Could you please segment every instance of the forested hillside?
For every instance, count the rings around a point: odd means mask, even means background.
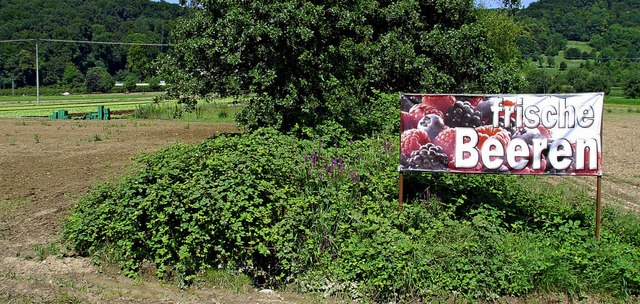
[[[522,71],[528,84],[518,90],[524,93],[543,92],[608,91],[612,87],[640,87],[640,76],[636,76],[640,57],[640,0],[623,1],[619,0],[540,0],[506,18],[503,10],[493,12],[469,11],[466,22],[472,22],[477,18],[482,29],[474,33],[475,37],[487,36],[486,46],[492,50],[504,67]],[[88,41],[111,41],[162,44],[170,42],[169,33],[174,32],[173,44],[191,35],[187,29],[198,22],[203,26],[212,26],[201,20],[197,14],[184,22],[175,22],[179,17],[188,13],[190,9],[179,5],[147,0],[118,1],[114,0],[85,1],[81,0],[2,0],[0,4],[0,57],[0,89],[11,88],[12,79],[16,87],[35,86],[36,43],[31,39],[46,39]],[[40,85],[92,91],[108,91],[114,80],[148,81],[155,76],[160,64],[178,66],[168,60],[154,65],[159,54],[167,52],[168,46],[114,45],[42,41],[38,43]],[[201,95],[212,92],[223,93],[220,86],[211,86],[203,73],[196,73],[189,85],[182,85]],[[457,86],[466,90],[481,90],[467,86],[464,80],[440,75],[431,80],[449,83],[447,91]],[[165,71],[174,83],[181,82],[182,72],[165,67]],[[87,78],[102,80],[105,85],[87,86]],[[506,92],[506,87],[517,89],[503,82],[492,90]],[[629,91],[628,96],[640,95],[639,88]],[[512,8],[509,1],[503,1],[504,8]],[[479,37],[474,45],[485,46]],[[393,52],[401,51],[392,47],[384,47]],[[208,30],[197,28],[202,36]],[[198,6],[199,1],[184,1]],[[376,78],[377,71],[367,77]],[[392,11],[386,18],[394,19]],[[466,5],[469,1],[455,1]],[[523,62],[512,61],[523,57]],[[464,56],[471,61],[473,56]],[[197,50],[203,55],[207,51]],[[397,55],[390,54],[387,59]]]
[[[85,1],[79,0],[4,0],[0,2],[0,40],[41,39],[52,39],[86,41],[96,41],[137,42],[161,44],[166,42],[174,20],[185,13],[185,9],[178,5],[147,0],[130,0],[126,1],[110,0]],[[152,46],[124,46],[42,41],[38,44],[39,50],[40,80],[42,85],[83,85],[83,76],[90,68],[103,67],[112,75],[121,78],[130,73],[141,79],[153,76],[148,64],[167,48]],[[35,85],[35,41],[0,43],[0,86],[5,87],[10,86],[10,77],[14,77],[16,86]]]
[[[563,93],[586,91],[601,91],[608,93],[614,88],[620,88],[627,97],[640,96],[640,79],[638,75],[640,56],[640,1],[636,0],[629,1],[615,0],[541,0],[514,14],[517,21],[522,27],[522,32],[517,41],[518,48],[524,61],[523,69],[528,82],[526,92]]]
[[[533,41],[521,41],[530,43],[525,50],[525,55],[531,55],[536,52],[548,54],[558,50],[559,46],[552,43],[562,39],[586,42],[606,59],[616,59],[636,60],[640,55],[640,0],[610,0],[606,1],[598,0],[539,0],[520,12],[519,16],[534,37]],[[544,35],[552,39],[543,39]],[[552,41],[546,44],[544,40]]]

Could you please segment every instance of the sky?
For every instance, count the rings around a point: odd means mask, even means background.
[[[476,3],[484,3],[484,5],[488,8],[496,8],[500,6],[500,1],[496,0],[475,0]],[[538,1],[536,0],[522,0],[521,2],[524,7],[527,7],[530,3]],[[177,3],[180,1],[178,0],[165,0],[166,2],[173,3]]]
[[[483,4],[488,8],[496,8],[500,7],[500,5],[501,1],[497,0],[473,0],[477,3],[475,4]],[[536,2],[539,0],[521,0],[521,4],[525,7],[534,2]]]

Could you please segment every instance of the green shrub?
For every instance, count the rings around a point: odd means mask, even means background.
[[[154,262],[160,279],[175,278],[185,287],[199,275],[219,268],[248,275],[256,285],[294,286],[299,290],[344,295],[376,302],[411,302],[460,296],[472,301],[508,295],[520,296],[535,293],[560,292],[574,297],[593,292],[622,299],[638,294],[640,287],[640,221],[636,215],[625,214],[606,208],[601,242],[595,242],[593,232],[593,200],[586,191],[563,185],[551,185],[539,177],[501,175],[405,174],[405,204],[399,209],[397,172],[398,148],[396,134],[350,142],[347,131],[329,123],[325,129],[333,134],[312,133],[309,140],[299,140],[266,128],[247,134],[217,136],[198,145],[174,145],[151,155],[143,155],[138,160],[138,169],[115,184],[102,184],[79,201],[66,222],[63,234],[80,255],[107,256],[116,259],[127,274],[135,276],[143,260]]]
[[[637,73],[631,73],[628,77],[624,83],[624,95],[630,98],[636,98],[640,96],[640,76],[637,75]]]
[[[156,77],[151,77],[146,80],[147,81],[149,90],[154,91],[159,91],[162,89],[160,85],[160,78]]]
[[[123,84],[124,87],[127,91],[132,92],[136,90],[138,80],[136,76],[132,74],[128,74],[124,79]]]

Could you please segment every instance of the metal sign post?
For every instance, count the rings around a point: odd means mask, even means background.
[[[595,237],[598,242],[600,240],[601,218],[601,180],[602,176],[598,174],[597,179],[596,208],[596,216]]]
[[[403,173],[401,172],[399,172],[399,208],[401,211],[403,204],[403,197],[404,193],[403,188]]]

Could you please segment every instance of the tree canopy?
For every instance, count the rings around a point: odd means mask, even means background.
[[[166,43],[172,20],[186,13],[185,9],[175,4],[145,0],[130,0],[126,1],[108,0],[91,1],[75,0],[1,0],[0,7],[0,40],[37,39],[54,39],[58,40]],[[39,45],[40,75],[41,85],[51,85],[68,83],[69,79],[63,79],[69,64],[84,74],[94,66],[104,66],[112,76],[119,70],[129,70],[141,77],[153,76],[148,63],[165,50],[159,47],[146,47],[142,50],[136,47],[41,41]],[[16,79],[16,86],[35,85],[35,43],[31,41],[22,42],[0,43],[0,86],[12,76]],[[135,56],[137,60],[127,60],[128,56]]]
[[[590,46],[601,52],[608,52],[610,57],[623,58],[627,60],[640,58],[640,1],[618,0],[599,1],[593,0],[538,0],[525,9],[518,12],[518,16],[528,24],[536,24],[531,32],[538,43],[550,35],[556,33],[565,39],[577,41],[589,42]],[[541,46],[541,49],[522,53],[535,55],[545,51],[545,46]]]
[[[472,0],[443,1],[439,0],[418,1],[412,0],[386,1],[359,0],[341,1],[240,1],[202,1],[202,10],[180,21],[172,35],[175,46],[169,56],[160,61],[170,85],[169,93],[184,100],[212,93],[232,96],[245,92],[253,93],[254,98],[240,117],[240,123],[251,129],[266,125],[275,126],[285,131],[314,126],[329,121],[336,122],[355,134],[366,134],[370,132],[368,116],[371,109],[371,99],[375,91],[392,92],[507,92],[514,91],[520,79],[518,73],[507,71],[514,67],[501,62],[487,42],[487,28],[479,20]]]

